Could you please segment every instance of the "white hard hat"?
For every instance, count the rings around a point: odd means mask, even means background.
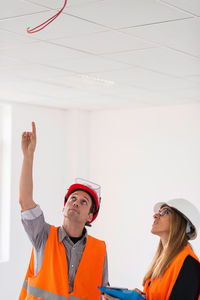
[[[187,226],[186,233],[189,233],[190,229],[188,232],[187,229],[191,227],[190,226],[191,224],[194,228],[194,232],[190,235],[189,234],[189,239],[194,239],[197,237],[197,233],[200,227],[200,213],[198,210],[192,203],[185,199],[181,199],[180,198],[176,199],[173,199],[166,202],[160,202],[154,205],[154,212],[157,213],[162,206],[165,205],[169,206],[169,207],[173,208],[182,214],[182,216],[186,219],[187,223]]]

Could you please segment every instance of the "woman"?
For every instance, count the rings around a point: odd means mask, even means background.
[[[144,278],[143,283],[144,289],[142,293],[139,289],[134,289],[147,300],[200,300],[200,264],[199,260],[193,251],[191,246],[188,241],[196,238],[200,223],[200,214],[193,204],[184,199],[174,199],[164,203],[162,202],[156,204],[154,207],[154,222],[152,226],[151,232],[160,237],[159,245],[151,265]],[[117,299],[106,295],[104,295],[104,300]]]

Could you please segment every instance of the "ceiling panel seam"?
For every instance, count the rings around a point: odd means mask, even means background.
[[[165,5],[171,7],[172,7],[182,12],[184,12],[197,17],[199,16],[185,9],[179,7],[174,4],[168,3],[168,2],[164,0],[160,0],[158,1]]]
[[[148,23],[137,25],[125,27],[121,27],[117,29],[119,30],[123,30],[126,29],[135,28],[144,27],[153,25],[157,25],[165,23],[168,23],[180,21],[191,19],[193,19],[195,18],[191,16],[191,17],[182,18],[170,20],[156,22]]]
[[[57,9],[50,7],[49,6],[37,3],[33,2],[35,1],[28,0],[26,0],[24,1],[35,5],[36,6],[47,8],[50,10],[60,10],[58,9]]]
[[[63,12],[64,15],[67,15],[81,20],[85,21],[89,23],[103,27],[110,30],[114,30],[113,28],[103,24],[95,22],[91,20],[86,19],[79,16],[74,15],[69,13]]]
[[[47,12],[52,10],[44,10],[42,11],[31,13],[20,15],[10,17],[0,18],[0,23],[2,21],[6,21],[7,20],[20,18],[24,17],[29,16],[40,14],[44,12]]]

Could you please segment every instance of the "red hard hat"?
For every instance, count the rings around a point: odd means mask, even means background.
[[[92,188],[87,185],[80,183],[77,182],[81,180],[77,179],[76,178],[77,183],[71,185],[68,190],[66,195],[65,196],[64,206],[67,201],[69,197],[74,191],[78,190],[82,190],[86,192],[91,196],[92,200],[95,205],[95,209],[93,213],[93,217],[91,221],[88,223],[92,223],[96,218],[98,214],[100,206],[100,196],[98,196],[97,192]],[[90,181],[88,181],[84,180],[86,183]]]

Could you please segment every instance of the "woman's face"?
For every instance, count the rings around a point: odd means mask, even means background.
[[[172,211],[169,207],[165,206],[164,206],[162,207],[161,207],[158,213],[154,214],[154,223],[153,221],[151,232],[156,235],[160,236],[161,240],[163,240],[165,243],[168,239],[170,231],[171,215]]]

